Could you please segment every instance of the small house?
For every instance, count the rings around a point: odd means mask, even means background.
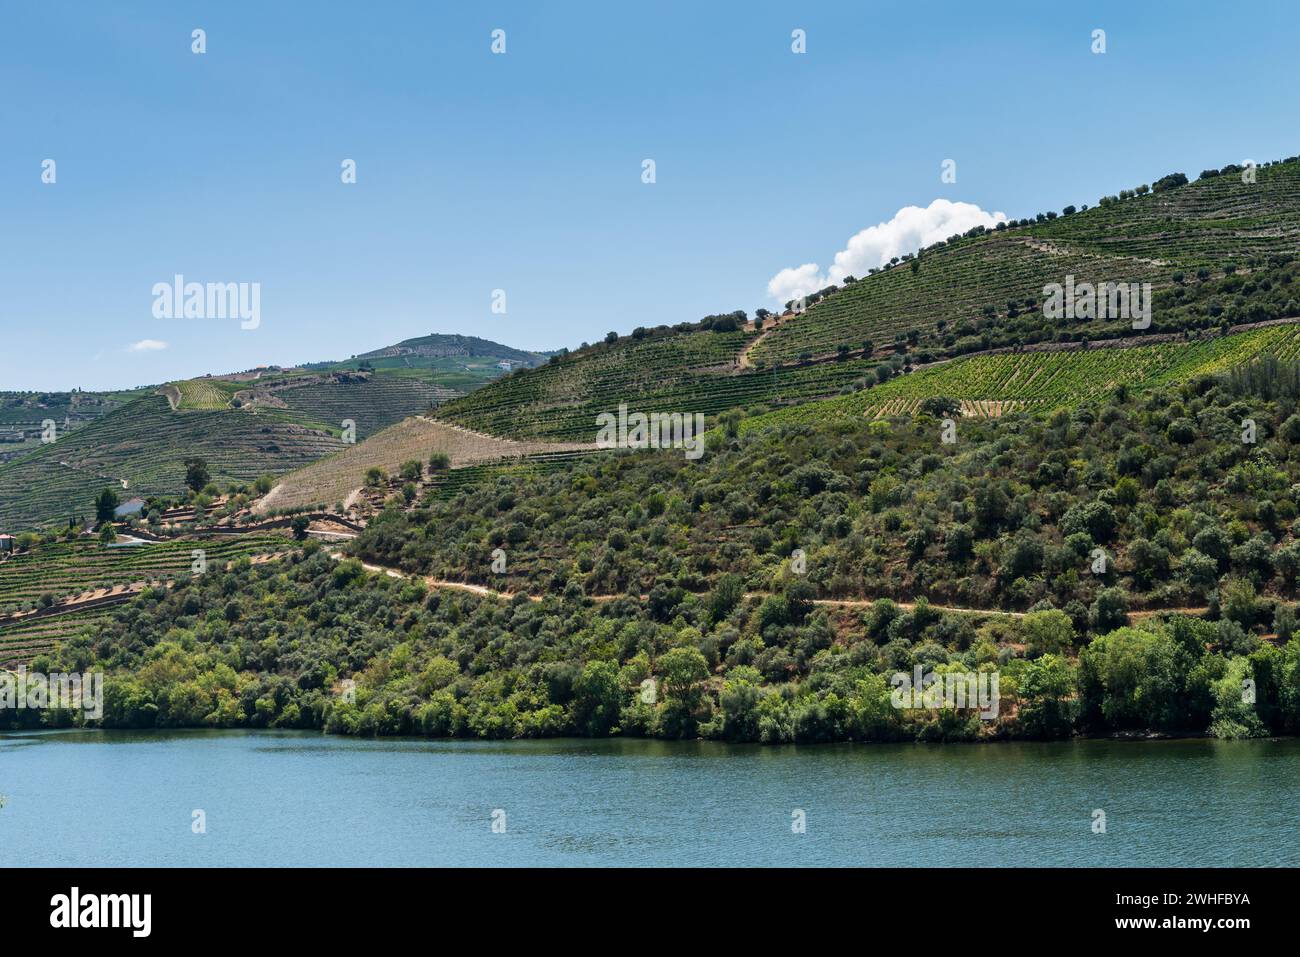
[[[0,534],[0,553],[10,553],[15,549],[16,541],[13,536],[6,534]]]

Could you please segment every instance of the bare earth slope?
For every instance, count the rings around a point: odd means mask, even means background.
[[[581,451],[596,448],[592,443],[564,443],[502,439],[416,415],[387,428],[371,438],[287,475],[257,504],[257,512],[264,513],[277,509],[296,508],[314,504],[331,505],[345,501],[355,491],[363,486],[367,470],[376,466],[394,474],[405,461],[413,459],[425,463],[434,452],[446,453],[453,468],[545,452]]]

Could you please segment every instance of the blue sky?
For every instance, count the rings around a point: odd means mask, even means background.
[[[1296,12],[1290,3],[659,3],[78,3],[6,4],[0,15],[0,288],[4,289],[0,389],[119,388],[256,365],[340,358],[433,331],[474,334],[523,348],[548,349],[736,308],[773,307],[766,284],[781,269],[815,261],[824,270],[849,237],[909,206],[950,198],[1016,217],[1085,202],[1167,173],[1300,153]],[[193,281],[261,283],[261,326],[245,332],[234,320],[156,320],[150,288],[178,273]],[[358,183],[340,183],[340,162],[355,159]],[[1090,53],[1092,29],[1107,31],[1107,53]],[[940,163],[957,160],[957,183],[940,183]],[[507,54],[492,55],[490,32],[505,29]],[[207,53],[191,53],[192,29],[207,31]],[[807,31],[807,53],[790,52],[794,28]],[[57,161],[57,183],[41,183],[41,162]],[[657,183],[641,183],[644,158],[656,160]],[[492,290],[506,290],[507,313],[492,313]],[[166,342],[166,349],[128,352],[140,340]]]

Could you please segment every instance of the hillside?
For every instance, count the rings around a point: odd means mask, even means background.
[[[1042,215],[1007,228],[958,237],[835,289],[812,296],[806,312],[767,321],[761,333],[700,330],[689,324],[644,330],[559,357],[539,369],[520,371],[439,410],[438,417],[499,435],[583,438],[594,430],[594,416],[623,401],[641,411],[702,411],[712,415],[729,408],[784,405],[835,395],[892,359],[890,374],[908,366],[998,347],[1160,334],[1296,316],[1295,292],[1256,287],[1255,274],[1290,262],[1300,244],[1300,159],[1261,166],[1252,185],[1231,172],[1078,210]],[[1155,296],[1150,327],[1137,333],[1127,319],[1049,319],[1043,314],[1043,289],[1069,275],[1081,282],[1150,282]]]
[[[420,464],[422,476],[431,456],[439,452],[447,457],[449,467],[455,469],[480,463],[542,454],[586,451],[590,446],[575,443],[525,442],[503,439],[415,416],[394,425],[365,440],[282,477],[265,497],[258,501],[256,510],[260,513],[318,505],[330,508],[349,505],[354,493],[367,484],[367,474],[372,469],[381,469],[400,485],[399,470],[404,463],[413,461]]]
[[[32,660],[43,670],[100,661],[108,670],[107,726],[301,727],[345,734],[496,738],[627,735],[765,742],[1032,739],[1146,733],[1261,738],[1300,731],[1300,640],[1296,640],[1300,469],[1300,365],[1262,362],[1199,381],[1085,401],[1069,411],[968,421],[957,444],[942,445],[931,416],[861,425],[821,420],[717,435],[699,463],[662,451],[590,456],[552,474],[499,473],[421,508],[387,507],[349,548],[364,561],[336,561],[313,542],[285,562],[238,566],[141,596]],[[915,669],[999,675],[1001,700],[988,721],[961,709],[891,705],[890,675]],[[1258,443],[1240,441],[1240,417],[1258,421]],[[508,561],[499,575],[489,559],[499,547]],[[337,692],[342,678],[352,678],[355,698]],[[1257,698],[1243,700],[1243,681],[1253,682]]]
[[[430,369],[384,367],[286,370],[184,382],[110,412],[58,443],[60,457],[82,468],[125,468],[177,487],[156,441],[208,456],[215,476],[287,470],[296,434],[317,444],[255,506],[261,513],[362,503],[340,556],[308,542],[287,561],[236,567],[124,599],[111,613],[71,607],[65,629],[34,615],[0,628],[0,652],[38,664],[105,662],[112,677],[108,724],[314,727],[339,733],[498,737],[629,734],[748,741],[939,740],[1154,732],[1252,738],[1300,730],[1300,324],[1295,161],[1262,168],[1256,193],[1224,175],[951,242],[818,297],[807,313],[756,329],[731,315],[609,338],[343,444],[335,432],[355,403],[380,420],[408,402],[403,379],[425,382]],[[640,411],[702,411],[716,418],[701,460],[666,451],[592,452],[596,416],[622,402]],[[1052,321],[1041,308],[1042,286],[1071,274],[1090,281],[1150,281],[1156,288],[1151,326],[1137,335],[1126,320]],[[935,707],[901,711],[889,704],[889,675],[917,667],[1001,675],[1004,707],[989,721]],[[44,588],[132,573],[81,543],[67,557],[10,566],[9,607],[39,600]],[[241,446],[249,420],[278,432],[261,447]],[[130,446],[126,420],[149,436],[152,459]],[[49,449],[0,469],[50,467]],[[963,411],[953,443],[941,438],[941,418]],[[459,361],[410,351],[374,361]],[[1242,705],[1244,679],[1258,684],[1259,706]],[[355,680],[355,702],[334,693],[342,677]]]
[[[546,358],[540,354],[517,349],[495,342],[477,337],[452,334],[431,334],[427,336],[404,340],[392,346],[361,354],[355,357],[360,360],[415,358],[484,357],[527,364],[537,364]]]
[[[462,375],[474,380],[486,380],[497,377],[505,371],[498,364],[504,362],[513,368],[536,366],[546,361],[547,355],[518,349],[479,337],[454,334],[431,334],[401,341],[393,345],[355,355],[346,360],[305,364],[303,368],[311,371],[349,369],[400,370],[433,369],[442,375]]]
[[[1211,176],[1185,185],[1122,199],[1022,226],[965,237],[924,252],[921,258],[858,279],[810,306],[804,315],[776,326],[752,354],[755,362],[795,361],[801,354],[823,355],[844,344],[856,349],[865,338],[883,345],[915,334],[915,348],[950,354],[991,346],[1133,334],[1125,322],[1114,320],[1045,320],[1041,308],[1044,286],[1074,274],[1078,282],[1151,282],[1159,288],[1172,285],[1176,273],[1191,277],[1204,268],[1217,275],[1229,264],[1243,269],[1277,255],[1294,255],[1300,243],[1300,158],[1259,168],[1256,183],[1243,183],[1238,175]],[[1157,311],[1148,334],[1187,328],[1186,316],[1169,323]],[[1229,312],[1224,317],[1231,322],[1248,321]],[[1209,314],[1202,316],[1207,326],[1218,321]]]
[[[1300,325],[1284,324],[1222,336],[1175,337],[1172,341],[1148,343],[1142,340],[1091,344],[1091,348],[1030,352],[1007,352],[966,357],[934,364],[906,375],[852,394],[749,418],[739,426],[746,432],[781,424],[849,421],[919,413],[925,399],[940,398],[955,400],[963,416],[997,417],[1015,411],[1047,411],[1105,397],[1120,386],[1135,392],[1210,376],[1265,356],[1293,360],[1300,357]]]
[[[180,495],[184,490],[184,458],[194,456],[205,459],[214,483],[248,482],[263,474],[289,471],[343,446],[343,441],[320,426],[307,424],[284,410],[172,409],[167,396],[153,395],[136,399],[26,456],[0,466],[0,528],[14,532],[73,516],[94,517],[92,499],[103,487],[112,486],[121,496]]]
[[[54,420],[57,434],[69,432],[84,425],[143,394],[142,389],[134,392],[0,392],[0,463],[22,456],[40,446],[45,421]]]
[[[358,444],[409,416],[430,409],[504,372],[494,366],[480,375],[424,369],[326,370],[269,370],[172,382],[154,393],[79,399],[77,428],[61,432],[55,444],[43,445],[32,433],[0,467],[0,530],[13,532],[67,519],[69,515],[92,516],[91,500],[106,484],[130,495],[178,495],[183,492],[184,458],[193,455],[204,458],[216,484],[245,483],[261,475],[290,472],[345,446],[345,423],[351,423],[352,437]],[[40,405],[13,406],[9,418],[68,410],[51,399]]]
[[[775,368],[761,373],[742,370],[737,360],[754,335],[743,332],[668,332],[642,337],[630,337],[557,358],[537,369],[521,371],[439,409],[435,417],[470,428],[504,436],[593,441],[598,414],[616,410],[619,402],[628,402],[638,411],[701,412],[711,416],[733,408],[804,401],[831,395],[868,373],[875,363],[871,360],[856,359],[820,366]]]

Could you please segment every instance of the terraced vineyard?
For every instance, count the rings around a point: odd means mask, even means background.
[[[1288,161],[1259,168],[1255,184],[1243,183],[1239,174],[1231,174],[1197,181],[1186,186],[1091,209],[1084,213],[1029,227],[1029,234],[1040,241],[1068,243],[1071,248],[1113,256],[1146,257],[1193,269],[1200,266],[1217,267],[1228,257],[1240,262],[1250,257],[1295,252],[1300,239],[1300,162]]]
[[[743,421],[742,431],[790,422],[872,418],[914,413],[925,398],[945,396],[964,403],[963,414],[999,416],[1014,409],[1050,409],[1105,395],[1121,384],[1135,391],[1218,372],[1266,354],[1288,359],[1300,358],[1300,325],[1281,325],[1232,335],[1131,347],[1045,352],[1006,353],[969,357],[933,365],[864,391]]]
[[[139,396],[140,392],[128,393],[116,392],[100,393],[66,392],[26,393],[12,392],[0,392],[0,449],[0,463],[25,455],[41,447],[40,435],[45,420],[54,420],[58,434],[64,435],[113,410]]]
[[[106,484],[134,495],[174,495],[183,492],[184,459],[192,454],[206,460],[213,481],[221,485],[292,471],[344,447],[343,420],[355,422],[357,442],[458,395],[443,379],[472,386],[502,373],[494,365],[488,373],[485,359],[481,377],[459,370],[398,369],[358,374],[292,371],[182,380],[124,402],[106,403],[107,414],[48,445],[14,443],[8,461],[0,465],[0,530],[14,532],[61,520],[92,515],[91,500]]]
[[[302,466],[344,446],[339,438],[294,421],[294,413],[280,410],[198,410],[173,412],[163,395],[151,395],[134,401],[24,457],[0,465],[0,529],[13,532],[71,516],[93,516],[92,499],[106,484],[139,496],[180,494],[184,487],[184,458],[193,454],[205,459],[216,483],[248,482],[262,474],[285,472]]]
[[[863,279],[809,308],[804,315],[782,321],[752,350],[752,361],[791,362],[806,353],[818,356],[833,353],[841,343],[857,348],[865,339],[884,346],[914,330],[921,333],[920,343],[936,348],[954,345],[964,336],[972,337],[989,323],[985,310],[994,310],[1001,324],[1010,324],[1008,300],[1041,302],[1043,287],[1072,273],[1081,281],[1168,281],[1169,270],[1134,261],[1116,261],[1092,254],[1044,252],[1030,244],[1022,235],[997,234],[926,254],[917,273],[901,266]],[[1060,325],[1061,330],[1084,329],[1092,336],[1121,332],[1128,323],[1088,319]],[[1042,317],[1030,315],[1024,322],[1038,323]]]
[[[565,470],[579,458],[589,459],[600,452],[562,452],[530,455],[513,461],[474,465],[445,471],[438,474],[430,484],[428,498],[441,501],[452,499],[467,487],[489,481],[503,475],[518,476],[539,476]]]
[[[833,395],[871,369],[875,362],[861,359],[742,372],[736,363],[743,347],[753,338],[741,332],[727,333],[703,332],[671,334],[644,340],[621,340],[613,346],[598,346],[535,369],[516,373],[439,409],[435,417],[496,435],[594,441],[598,414],[616,411],[623,401],[632,411],[716,414],[761,403],[790,403]]]
[[[1074,275],[1076,283],[1150,282],[1159,302],[1148,333],[1173,332],[1286,316],[1287,297],[1253,301],[1266,315],[1236,315],[1248,308],[1250,274],[1300,250],[1300,158],[1260,168],[1254,185],[1228,174],[954,242],[931,250],[918,259],[857,280],[811,306],[806,313],[769,326],[758,340],[743,332],[677,332],[592,346],[535,369],[516,373],[440,408],[437,417],[494,435],[588,439],[600,412],[614,411],[621,401],[636,411],[701,411],[709,414],[760,403],[791,404],[832,397],[871,369],[871,360],[830,361],[845,352],[858,356],[869,341],[877,352],[910,339],[909,355],[918,360],[986,351],[992,346],[1106,339],[1133,335],[1130,319],[1047,319],[1042,308],[1043,287]]]
[[[1072,273],[1080,281],[1149,281],[1158,286],[1170,283],[1173,272],[1244,263],[1253,257],[1294,253],[1300,245],[1300,160],[1260,168],[1256,184],[1243,184],[1238,176],[1217,177],[1060,217],[1043,223],[988,234],[925,253],[916,271],[903,265],[858,280],[769,332],[752,352],[753,360],[789,361],[804,353],[826,354],[842,343],[856,348],[865,338],[881,344],[916,329],[921,345],[945,350],[990,328],[1012,331],[1028,342],[1086,332],[1093,339],[1124,329],[1123,322],[1088,320],[1055,324],[1048,331],[1026,302],[1041,302],[1043,287]],[[1023,311],[1012,317],[1007,301],[1015,300]]]
[[[236,384],[216,379],[205,378],[181,381],[178,385],[180,392],[180,400],[178,408],[182,410],[209,409],[223,409],[228,407],[236,389]]]
[[[346,418],[355,423],[358,442],[407,417],[438,405],[461,394],[438,381],[434,381],[428,372],[378,371],[367,381],[339,383],[313,383],[276,393],[287,410],[298,413],[306,419],[324,423],[337,432]]]
[[[27,662],[59,641],[78,634],[87,629],[94,629],[113,612],[111,606],[50,617],[23,619],[8,623],[0,622],[0,668],[6,667],[11,668]]]
[[[267,534],[249,534],[237,536],[175,540],[150,545],[106,547],[91,539],[46,544],[0,562],[0,615],[16,611],[47,595],[62,598],[104,588],[141,581],[172,578],[190,573],[193,549],[202,549],[210,566],[217,566],[245,556],[274,553],[295,547],[293,541],[286,536]]]

